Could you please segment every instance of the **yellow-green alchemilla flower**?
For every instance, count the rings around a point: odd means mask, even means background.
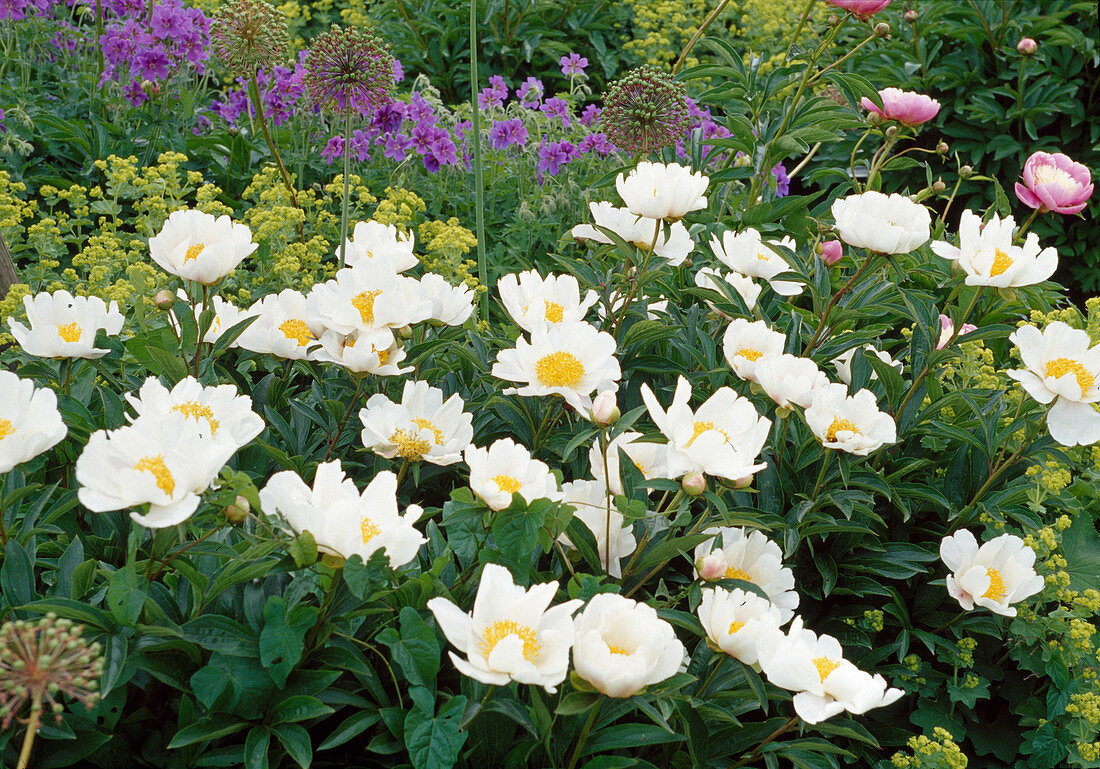
[[[859,390],[855,395],[849,396],[847,385],[831,383],[814,390],[810,406],[803,412],[806,423],[825,448],[837,449],[860,456],[864,456],[884,445],[896,442],[896,424],[890,415],[879,410],[874,393],[866,389]]]
[[[29,460],[48,450],[64,439],[68,431],[57,408],[57,397],[51,389],[37,388],[31,380],[20,378],[13,373],[0,369],[0,473],[7,473],[17,465]]]
[[[465,658],[450,652],[449,656],[460,673],[486,684],[505,685],[512,681],[525,684],[542,686],[551,694],[564,679],[568,670],[569,652],[575,637],[573,613],[584,602],[572,599],[551,608],[550,604],[559,588],[555,582],[537,584],[528,589],[516,585],[511,574],[505,567],[490,563],[484,567],[471,613],[465,613],[451,601],[441,597],[432,598],[427,605],[447,639]]]
[[[1019,537],[1009,534],[1003,534],[979,546],[973,534],[964,528],[941,540],[940,558],[952,572],[946,579],[947,591],[965,610],[970,611],[977,605],[1004,616],[1016,616],[1017,612],[1011,605],[1042,591],[1046,581],[1034,571],[1035,552]]]
[[[780,626],[783,622],[780,611],[768,600],[754,593],[736,589],[729,591],[719,587],[710,587],[702,589],[702,598],[697,610],[697,614],[707,636],[713,645],[745,664],[753,667],[759,671],[759,646],[773,643],[781,633]]]
[[[706,194],[709,183],[709,177],[678,164],[664,164],[645,161],[640,163],[626,176],[620,173],[616,180],[616,189],[628,209],[636,215],[661,220],[679,220],[689,212],[705,208],[708,204]]]
[[[118,335],[125,321],[114,300],[108,305],[99,296],[75,297],[66,290],[51,293],[41,292],[33,296],[24,296],[23,301],[30,328],[11,318],[7,319],[8,326],[19,345],[29,355],[50,358],[100,358],[109,350],[94,347],[96,334],[100,329],[110,336]]]
[[[725,571],[708,575],[707,579],[739,579],[754,584],[766,593],[770,602],[780,612],[780,624],[784,624],[792,618],[799,603],[799,594],[794,590],[795,582],[792,570],[782,565],[782,552],[777,544],[758,531],[747,532],[744,528],[712,527],[703,532],[714,536],[696,546],[694,556],[697,565],[708,556],[720,556]],[[697,571],[697,576],[703,575]]]
[[[787,280],[775,280],[777,275],[791,270],[791,266],[772,246],[777,245],[794,250],[796,245],[792,238],[785,237],[776,244],[762,240],[760,232],[753,228],[748,228],[738,234],[727,230],[720,239],[716,234],[711,240],[710,245],[713,253],[718,260],[735,272],[745,276],[758,278],[768,281],[774,291],[781,296],[796,296],[804,290],[804,283]]]
[[[972,286],[1017,287],[1032,285],[1048,280],[1057,268],[1059,255],[1054,247],[1040,249],[1038,235],[1030,233],[1022,246],[1014,246],[1015,219],[1011,216],[1001,219],[996,213],[983,225],[980,216],[968,210],[961,215],[958,233],[959,243],[958,248],[944,241],[931,242],[931,248],[934,253],[957,264],[966,274],[965,283]]]
[[[376,394],[370,397],[359,414],[363,427],[361,435],[364,446],[389,460],[398,457],[410,461],[424,461],[443,466],[456,463],[461,460],[463,451],[470,446],[473,438],[472,416],[464,411],[464,403],[457,393],[444,400],[442,391],[423,382],[406,380],[400,404],[393,403],[383,394]]]
[[[150,257],[164,270],[183,279],[209,285],[217,283],[236,267],[245,258],[259,247],[252,240],[252,233],[247,225],[233,222],[228,215],[217,217],[198,210],[184,209],[171,212],[159,233],[149,240]]]
[[[755,367],[758,360],[769,353],[782,354],[786,344],[785,335],[770,328],[765,321],[749,321],[743,318],[734,318],[728,326],[723,339],[723,349],[725,357],[736,375],[740,378],[750,381],[755,381]]]
[[[529,270],[518,274],[514,273],[502,276],[496,285],[505,309],[516,324],[526,332],[531,333],[548,325],[571,324],[583,321],[588,309],[598,301],[598,294],[590,289],[582,298],[580,287],[576,278],[570,275],[549,274],[545,279],[535,270]]]
[[[473,492],[493,510],[501,510],[511,505],[513,493],[518,493],[527,502],[542,498],[560,501],[561,493],[556,479],[546,464],[533,458],[525,447],[506,437],[496,441],[487,448],[472,446],[465,449],[463,457],[470,470],[470,486]]]
[[[847,244],[883,254],[902,254],[914,251],[929,240],[931,219],[927,208],[900,194],[886,195],[876,190],[837,199],[832,205],[831,209],[839,236]]]
[[[665,680],[677,673],[685,659],[685,649],[668,622],[660,618],[652,607],[617,594],[601,593],[592,598],[575,620],[576,638],[573,648],[573,662],[577,675],[607,696],[617,698],[630,697],[648,686]]]

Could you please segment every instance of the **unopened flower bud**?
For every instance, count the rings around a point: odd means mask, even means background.
[[[706,489],[706,480],[704,475],[700,473],[691,473],[684,476],[682,480],[682,489],[690,496],[697,497],[703,494]]]
[[[914,23],[918,19],[919,15],[916,10],[911,9],[905,12],[904,16],[904,20],[909,23]]]
[[[613,424],[620,418],[621,414],[620,410],[617,405],[615,393],[611,391],[600,392],[593,400],[592,409],[592,421],[596,424],[604,426],[608,426]]]
[[[719,549],[715,549],[709,554],[698,559],[696,563],[696,569],[701,579],[711,581],[723,578],[728,568],[728,564],[724,556],[723,551]]]
[[[830,14],[827,20],[828,26],[836,26],[839,22],[839,17],[834,14]]]
[[[843,253],[843,248],[841,242],[836,239],[825,241],[822,245],[822,257],[824,262],[830,266],[834,265],[841,260]]]
[[[1018,42],[1017,49],[1018,53],[1025,56],[1031,56],[1037,51],[1037,43],[1033,38],[1025,37]]]
[[[973,168],[969,165],[965,165],[960,168],[959,175],[964,179],[969,178],[973,173]]]
[[[754,479],[754,475],[747,475],[734,481],[734,488],[739,490],[747,488],[751,485]]]
[[[869,125],[874,126],[880,125],[884,121],[881,115],[873,111],[868,113],[866,120]]]
[[[407,340],[411,338],[413,334],[413,328],[409,325],[405,325],[398,329],[398,336],[403,339]]]
[[[937,179],[931,186],[932,192],[938,194],[944,192],[946,188],[946,184],[944,183],[942,179]]]
[[[892,125],[886,129],[885,133],[888,138],[894,138],[898,133],[898,126]]]
[[[941,140],[937,145],[936,150],[937,154],[941,155],[945,155],[949,150],[949,145],[945,142]]]
[[[248,516],[250,509],[250,505],[247,499],[243,495],[238,495],[233,503],[227,506],[224,510],[225,518],[232,524],[236,525],[242,523]]]
[[[169,310],[174,306],[175,298],[173,294],[166,290],[159,290],[155,296],[154,301],[157,308],[164,310]]]
[[[888,38],[890,35],[891,29],[889,24],[885,22],[880,22],[874,26],[874,31],[877,36],[884,38]]]

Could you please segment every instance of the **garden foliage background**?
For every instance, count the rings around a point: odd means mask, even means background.
[[[1095,618],[1100,609],[1100,543],[1095,529],[1100,450],[1054,443],[1038,406],[1005,372],[1023,365],[1009,336],[1020,325],[1066,322],[1100,343],[1098,195],[1076,216],[1040,214],[1028,230],[1059,253],[1053,281],[1000,289],[970,285],[926,244],[882,259],[848,244],[836,265],[820,256],[833,231],[832,201],[868,187],[913,196],[931,211],[933,241],[955,241],[962,211],[1029,218],[1012,189],[1033,151],[1062,152],[1092,170],[1100,168],[1100,64],[1095,3],[1069,0],[896,0],[867,21],[820,1],[736,0],[724,3],[698,43],[690,38],[717,5],[700,0],[489,0],[476,5],[480,163],[474,158],[469,4],[452,0],[279,3],[291,50],[281,67],[240,80],[213,52],[208,22],[218,2],[8,2],[0,5],[0,231],[19,273],[0,303],[0,320],[27,321],[23,297],[62,290],[116,302],[126,320],[120,335],[99,335],[97,360],[34,357],[1,333],[3,367],[54,391],[69,434],[52,449],[6,473],[0,500],[0,621],[71,618],[99,648],[98,695],[43,723],[34,746],[34,766],[586,766],[753,766],[1100,767],[1100,693]],[[175,209],[192,208],[248,225],[257,248],[215,290],[240,308],[288,288],[306,293],[336,275],[344,200],[350,221],[390,225],[415,239],[417,277],[435,272],[476,308],[470,319],[402,328],[396,338],[411,376],[361,375],[319,360],[289,360],[231,345],[241,327],[204,346],[213,316],[169,298],[186,283],[151,261],[149,243]],[[751,484],[709,474],[701,494],[692,480],[647,478],[626,453],[615,507],[636,546],[611,577],[600,539],[561,501],[516,499],[496,510],[482,502],[465,466],[386,459],[364,445],[357,411],[376,393],[399,402],[407,377],[461,396],[478,447],[511,437],[567,482],[595,477],[606,442],[629,430],[665,442],[640,396],[645,384],[666,408],[681,375],[692,385],[695,406],[728,386],[772,422]],[[487,685],[457,672],[428,600],[443,596],[469,611],[485,564],[503,564],[519,585],[558,582],[557,602],[618,592],[651,605],[687,650],[683,669],[625,698],[604,697],[575,672],[552,693],[528,684]],[[697,578],[695,549],[714,525],[762,530],[782,550],[807,628],[839,638],[847,658],[905,692],[892,706],[809,724],[792,716],[791,693],[719,649],[696,615],[706,583]],[[232,383],[264,421],[262,432],[235,454],[193,516],[176,527],[145,529],[123,511],[94,513],[80,503],[75,467],[92,434],[127,423],[128,401],[150,374],[170,386],[196,370],[203,384]],[[599,298],[587,315],[617,343],[619,420],[602,426],[556,397],[506,394],[492,364],[527,332],[500,300],[499,278],[529,269],[570,275]],[[896,425],[896,441],[862,457],[823,447],[798,408],[779,409],[759,386],[731,372],[722,337],[734,318],[764,321],[785,335],[786,352],[810,357],[836,382],[835,359],[847,353],[850,391],[868,388]],[[397,507],[420,506],[424,547],[397,569],[383,555],[335,557],[313,533],[280,521],[258,493],[276,472],[292,471],[311,484],[319,464],[336,458],[361,491],[385,470],[398,473]],[[707,202],[683,220],[693,243],[685,262],[649,258],[653,246],[603,234],[604,245],[574,239],[571,228],[591,222],[588,203],[619,200],[614,178],[645,158],[688,165],[708,175]],[[348,141],[342,116],[313,108],[301,54],[333,24],[372,27],[401,65],[392,105],[357,117]],[[945,588],[940,539],[966,527],[984,541],[1007,531],[1024,539],[1047,586],[1011,616],[961,609]],[[691,100],[681,141],[651,152],[617,150],[598,111],[606,86],[642,64],[676,73]],[[788,296],[769,274],[750,299],[733,284],[699,280],[700,268],[726,269],[708,242],[751,227],[772,244],[804,291]],[[935,96],[940,112],[917,129],[869,125],[861,101],[890,86]],[[23,744],[22,709],[0,731],[3,762],[15,764]],[[941,314],[978,329],[940,348]],[[761,593],[761,586],[733,577],[716,584]],[[0,682],[0,710],[21,696]],[[292,182],[286,186],[270,147],[277,146]],[[148,46],[128,51],[123,41],[140,33]],[[484,199],[475,195],[475,166],[483,171]]]

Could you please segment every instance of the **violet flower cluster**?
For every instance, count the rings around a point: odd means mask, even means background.
[[[118,17],[109,23],[99,41],[106,65],[100,83],[100,87],[112,80],[124,84],[124,95],[135,107],[148,100],[149,96],[142,86],[144,80],[158,85],[189,65],[198,74],[205,73],[205,62],[209,55],[209,20],[200,9],[186,7],[181,0],[164,0],[153,6],[151,14],[145,12],[142,4],[136,11],[130,8],[133,3],[126,0],[107,4],[109,10]]]

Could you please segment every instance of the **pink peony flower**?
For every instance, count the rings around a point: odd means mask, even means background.
[[[952,321],[946,314],[940,314],[939,317],[941,324],[941,333],[936,348],[938,350],[944,349],[954,332],[954,326]],[[974,324],[964,323],[962,326],[958,335],[960,337],[978,329]]]
[[[1078,213],[1084,208],[1094,188],[1088,168],[1061,153],[1048,154],[1040,151],[1031,155],[1026,162],[1022,173],[1024,184],[1016,183],[1015,190],[1018,198],[1025,205],[1044,213],[1050,211],[1066,215]]]
[[[854,16],[860,19],[867,19],[885,8],[890,4],[891,0],[826,0],[828,4],[848,11]]]
[[[843,253],[843,248],[840,240],[833,240],[827,241],[822,244],[822,257],[824,262],[830,266],[834,265],[841,260]]]
[[[933,119],[939,112],[940,102],[924,94],[905,91],[891,87],[878,91],[883,103],[882,110],[865,96],[861,101],[862,106],[883,119],[895,121],[907,126],[915,126]]]

